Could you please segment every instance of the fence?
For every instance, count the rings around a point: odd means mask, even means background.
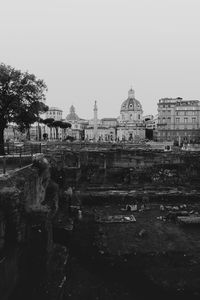
[[[0,156],[0,173],[4,174],[9,171],[13,170],[17,168],[21,168],[31,163],[32,161],[32,156],[36,153],[42,153],[42,143],[33,144],[29,143],[5,143],[4,146],[4,155]]]
[[[19,155],[32,155],[35,153],[42,153],[42,143],[6,143],[5,142],[4,147],[5,155],[12,155],[10,156]]]
[[[43,153],[47,155],[50,154],[61,152],[68,150],[73,152],[86,151],[102,151],[117,150],[115,149],[121,150],[148,149],[152,147],[145,142],[137,143],[132,142],[128,143],[120,142],[119,143],[105,142],[93,142],[81,141],[77,142],[55,141],[50,141],[46,142],[25,142],[19,143],[21,142],[5,143],[4,146],[4,155],[0,157],[0,172],[5,173],[8,167],[10,161],[10,168],[14,169],[16,165],[21,168],[27,162],[31,163],[33,155],[37,153]],[[13,160],[10,158],[16,158]]]

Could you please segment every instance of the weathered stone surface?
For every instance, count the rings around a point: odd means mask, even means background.
[[[35,224],[37,224],[37,212],[40,216],[39,224],[43,224],[48,223],[49,217],[48,218],[49,211],[48,206],[43,204],[45,197],[47,188],[50,178],[49,164],[47,163],[46,159],[41,158],[40,163],[43,162],[42,168],[39,168],[40,165],[30,166],[20,169],[15,172],[11,172],[7,175],[0,177],[0,247],[0,275],[3,286],[0,284],[0,289],[1,299],[6,299],[12,291],[18,281],[20,272],[19,270],[21,258],[23,252],[23,248],[21,242],[26,243],[29,241],[31,234],[31,227]],[[46,236],[51,235],[52,228],[46,225]],[[50,244],[48,242],[46,246],[47,248]],[[2,271],[7,269],[7,272]]]
[[[40,261],[44,272],[46,263],[41,256],[53,257],[51,251],[45,251],[53,248],[52,239],[52,221],[57,210],[59,201],[69,186],[80,189],[79,198],[83,211],[74,235],[74,239],[77,246],[76,251],[81,251],[86,256],[91,257],[96,255],[93,250],[98,252],[97,257],[106,259],[102,261],[121,262],[122,270],[126,264],[132,271],[136,266],[143,267],[147,275],[160,285],[173,286],[187,286],[176,279],[177,270],[184,273],[183,282],[187,279],[185,270],[190,267],[190,277],[195,277],[195,272],[199,272],[199,233],[183,228],[177,223],[173,208],[187,204],[187,211],[199,211],[200,188],[199,182],[200,174],[200,154],[166,153],[159,151],[152,151],[135,149],[131,150],[124,149],[91,151],[84,150],[71,152],[63,147],[62,151],[57,150],[49,154],[48,158],[51,164],[51,170],[46,160],[40,155],[34,160],[33,167],[25,168],[0,179],[0,212],[1,239],[6,240],[7,236],[11,242],[19,243],[31,237],[32,241],[28,251],[33,248],[36,255],[30,254],[38,258],[37,265],[30,265],[35,270],[40,270]],[[137,204],[138,209],[134,214],[137,222],[114,226],[107,224],[97,225],[94,221],[94,216],[102,210],[102,214],[121,214],[126,204],[133,205]],[[171,206],[173,218],[167,218],[168,209],[160,211],[160,204]],[[173,258],[174,253],[178,253],[176,259],[178,267],[174,267]],[[188,259],[181,263],[184,253]],[[174,278],[174,285],[167,278]],[[194,281],[193,288],[198,284],[198,280]],[[188,257],[191,254],[193,263]],[[13,269],[13,274],[18,269]],[[51,265],[51,257],[48,264]],[[38,239],[38,243],[34,244]]]

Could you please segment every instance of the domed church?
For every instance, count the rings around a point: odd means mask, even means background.
[[[69,131],[66,133],[72,137],[77,140],[82,140],[84,136],[84,129],[86,125],[88,122],[86,120],[79,118],[75,111],[75,107],[72,105],[70,108],[69,114],[67,115],[66,120],[67,122],[71,123],[71,128],[67,130]]]
[[[117,136],[118,140],[129,141],[137,139],[141,139],[145,138],[145,125],[142,118],[143,113],[142,106],[140,102],[140,101],[135,98],[135,91],[131,88],[128,92],[128,98],[122,103],[120,111],[119,124],[117,130]]]
[[[75,112],[75,108],[72,104],[70,108],[70,113],[67,115],[66,120],[70,122],[71,120],[71,122],[75,122],[79,120],[80,120],[80,119],[76,113]]]

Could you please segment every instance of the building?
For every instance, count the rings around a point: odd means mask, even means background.
[[[46,113],[46,118],[52,118],[56,121],[58,121],[62,120],[62,115],[63,111],[60,109],[56,107],[50,107],[48,111]]]
[[[143,120],[145,124],[145,138],[149,140],[155,140],[156,142],[157,138],[157,128],[158,118],[157,114],[156,116],[151,115],[147,115],[143,117]]]
[[[72,105],[70,108],[69,114],[67,115],[66,120],[67,122],[71,124],[71,128],[67,129],[67,135],[71,137],[76,140],[83,140],[84,138],[84,130],[87,125],[88,125],[88,121],[80,118],[79,117],[76,113],[75,111],[75,107]]]
[[[49,127],[45,125],[40,125],[38,128],[41,132],[42,133],[40,135],[42,139],[45,133],[45,136],[47,133],[49,141],[50,140],[62,140],[63,138],[63,129],[59,127],[55,128],[56,127]],[[46,113],[46,119],[54,119],[54,121],[61,121],[63,120],[62,116],[63,112],[62,110],[56,107],[50,107],[48,111]],[[37,131],[37,127],[36,130]]]
[[[4,140],[7,141],[15,141],[23,139],[25,135],[24,135],[18,130],[18,126],[14,123],[9,123],[7,127],[6,129],[5,127],[4,134]]]
[[[117,140],[120,141],[131,141],[145,138],[145,126],[144,122],[142,118],[143,112],[141,103],[135,98],[135,91],[131,88],[128,92],[128,98],[122,103],[121,107],[119,120],[119,124],[117,128]]]
[[[179,97],[177,98],[163,98],[159,100],[158,105],[158,116],[157,139],[159,141],[172,141],[176,144],[189,143],[196,143],[200,141],[200,104],[199,100],[184,100]]]
[[[96,138],[96,141],[105,142],[111,142],[115,141],[116,137],[116,128],[112,127],[98,126]],[[94,140],[94,127],[92,126],[87,126],[85,130],[85,140],[89,140],[88,141]]]
[[[135,97],[135,91],[131,88],[128,93],[128,98],[122,103],[120,112],[120,116],[117,118],[104,118],[99,120],[97,116],[97,104],[95,101],[94,110],[94,118],[89,122],[89,126],[86,127],[85,132],[85,139],[89,140],[104,141],[132,141],[145,138],[145,124],[142,118],[143,111],[141,104]]]
[[[117,118],[104,118],[100,120],[102,121],[101,122],[102,126],[109,127],[117,127],[118,123],[118,122]]]
[[[118,124],[118,122],[116,118],[104,118],[99,120],[98,117],[98,112],[97,103],[95,100],[94,109],[94,115],[93,119],[89,121],[89,125],[85,128],[85,140],[92,141],[111,142],[116,140],[116,128]]]

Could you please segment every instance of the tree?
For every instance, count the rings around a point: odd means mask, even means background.
[[[60,128],[66,129],[67,128],[71,128],[72,124],[71,126],[71,123],[66,122],[62,121],[60,125]]]
[[[46,125],[50,127],[50,125],[51,127],[54,121],[54,118],[46,118],[48,119],[44,119],[42,122]]]
[[[20,112],[15,115],[14,119],[17,124],[18,124],[18,129],[22,132],[28,131],[27,132],[27,139],[30,140],[30,130],[31,124],[35,123],[37,121],[38,123],[41,122],[41,118],[38,116],[39,112],[42,112],[47,111],[48,107],[43,103],[41,102],[35,103],[35,102],[31,104],[28,110],[26,110],[23,106],[20,111]],[[38,129],[39,131],[39,128]]]
[[[55,128],[56,130],[56,139],[58,139],[58,128],[60,128],[66,130],[66,128],[70,128],[71,126],[71,124],[67,122],[61,121],[62,120],[55,121],[54,118],[48,118],[40,121],[42,122],[42,123],[46,125],[51,129],[49,130],[52,131],[52,128]],[[52,132],[51,131],[50,133],[50,137],[52,138]]]
[[[55,118],[46,118],[48,119],[44,119],[42,122],[50,128],[50,140],[52,137],[52,130],[54,119]]]
[[[29,129],[31,124],[33,124],[39,118],[39,114],[48,110],[48,108],[43,102],[45,99],[45,92],[47,91],[47,87],[43,80],[37,79],[35,75],[20,71],[13,68],[4,64],[0,64],[0,154],[4,154],[4,129],[8,126],[9,122],[14,122],[18,125],[21,130]]]
[[[61,128],[64,130],[64,137],[66,137],[66,130],[67,128],[71,128],[72,124],[71,126],[71,123],[66,122],[62,121],[62,125],[61,123],[60,127]]]
[[[63,128],[63,129],[71,127],[71,124],[66,122],[64,122],[60,120],[56,121],[53,122],[53,127],[55,127],[56,131],[56,139],[58,139],[58,128]]]

